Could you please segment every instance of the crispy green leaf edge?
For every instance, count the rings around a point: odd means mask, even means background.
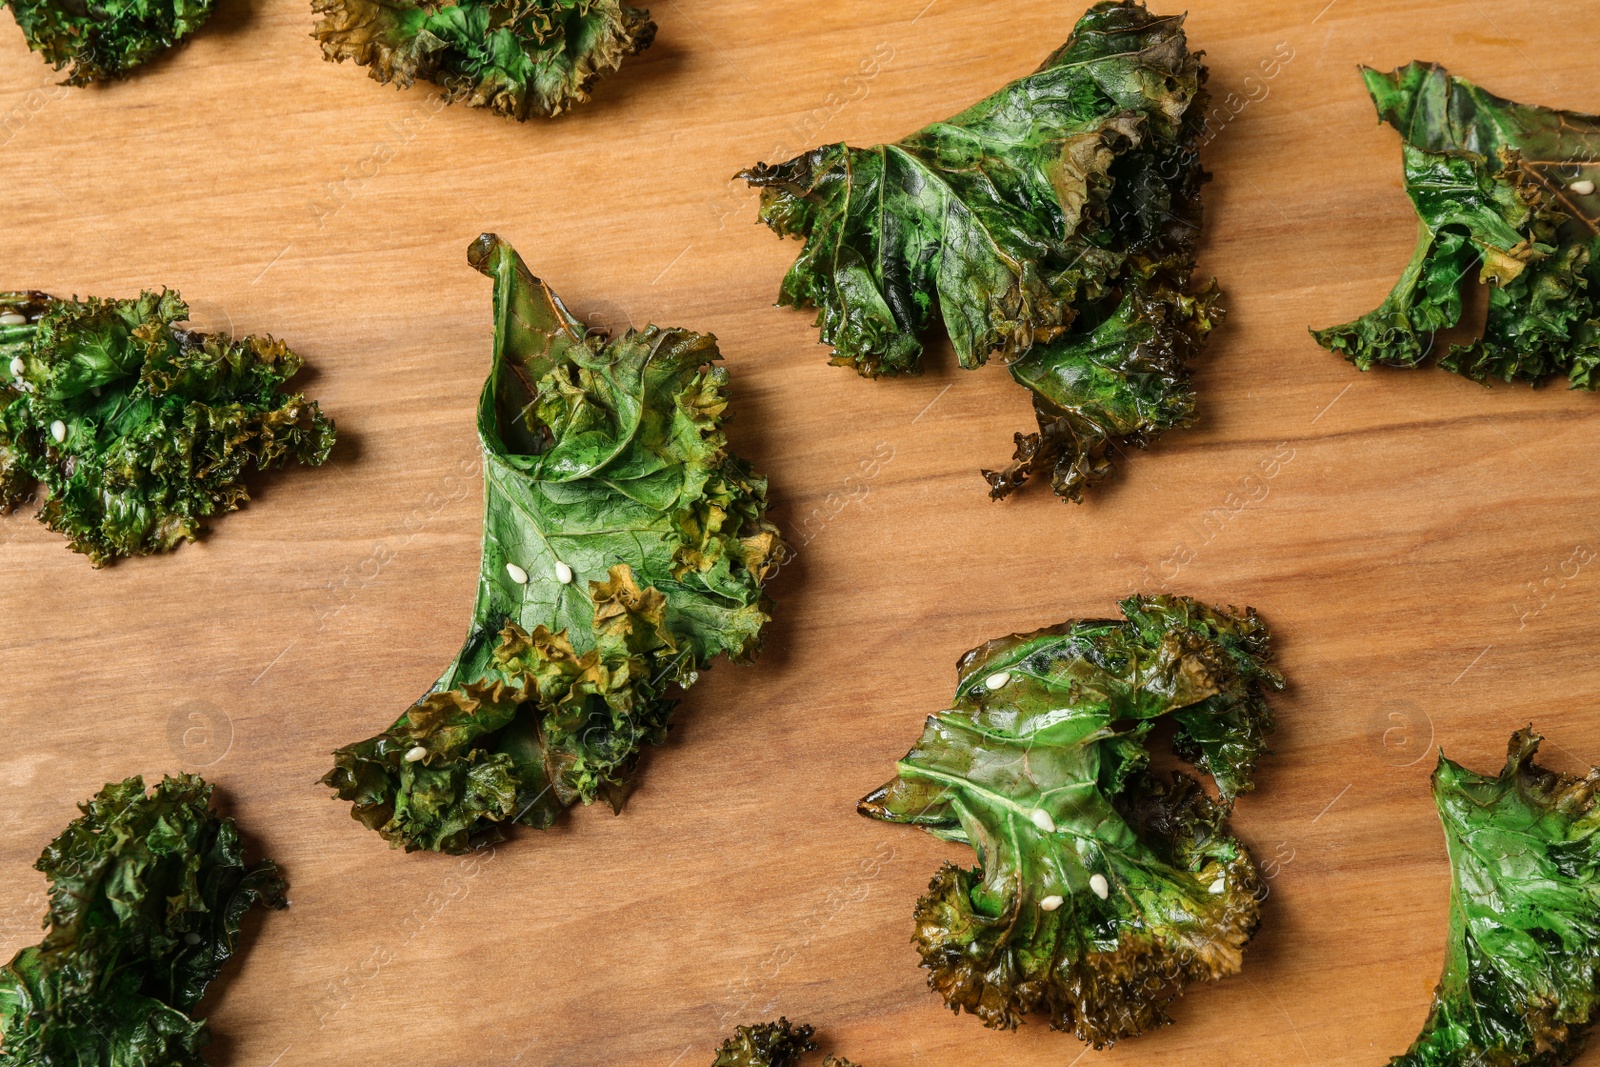
[[[1239,971],[1243,948],[1258,926],[1262,882],[1245,846],[1224,831],[1233,797],[1246,790],[1273,723],[1264,693],[1284,684],[1272,667],[1269,632],[1254,613],[1211,608],[1183,597],[1135,598],[1122,603],[1125,620],[1086,620],[990,642],[964,655],[952,708],[929,717],[922,738],[899,763],[897,777],[861,801],[864,816],[921,827],[939,838],[972,846],[981,865],[969,870],[946,863],[916,906],[914,940],[933,987],[954,1011],[975,1013],[987,1026],[1011,1029],[1035,1009],[1047,1012],[1051,1024],[1099,1047],[1167,1023],[1167,1005],[1190,981],[1215,980]],[[1147,735],[1156,719],[1170,715],[1176,722],[1175,750],[1215,778],[1223,799],[1213,800],[1186,774],[1159,777],[1148,769]]]
[[[324,463],[334,443],[335,426],[316,403],[284,386],[304,366],[301,358],[270,336],[229,337],[181,328],[189,310],[176,292],[143,292],[137,299],[60,299],[36,292],[0,293],[0,513],[20,506],[41,483],[47,491],[37,517],[98,567],[120,557],[160,553],[197,538],[210,515],[236,510],[249,500],[245,476],[296,461],[309,467]]]
[[[1098,3],[1083,16],[1070,39],[1035,71],[945,122],[935,123],[901,141],[862,150],[834,143],[778,165],[760,164],[738,175],[761,191],[761,219],[779,235],[801,237],[805,246],[782,282],[779,304],[816,310],[822,341],[833,348],[832,361],[873,377],[921,370],[922,335],[937,311],[964,368],[998,357],[1033,395],[1039,432],[1017,435],[1013,463],[1003,470],[983,472],[997,500],[1035,476],[1048,478],[1061,498],[1081,503],[1083,491],[1111,473],[1111,455],[1122,446],[1140,447],[1195,417],[1190,366],[1221,316],[1213,283],[1192,284],[1204,175],[1198,153],[1206,114],[1205,67],[1187,47],[1182,16],[1155,16],[1134,0]]]
[[[286,885],[271,860],[246,865],[237,825],[210,808],[212,787],[196,775],[167,777],[147,794],[139,776],[108,785],[80,808],[83,814],[44,850],[36,866],[51,882],[44,941],[17,953],[0,973],[0,1063],[9,1067],[205,1067],[198,1050],[210,1040],[206,1022],[191,1015],[207,988],[239,948],[243,918],[253,907],[284,908]]]
[[[602,800],[621,810],[643,746],[663,740],[673,706],[672,687],[687,688],[718,654],[740,662],[755,655],[772,605],[762,588],[787,551],[766,513],[766,482],[726,448],[726,376],[712,336],[651,326],[610,341],[589,331],[498,237],[486,233],[470,248],[470,263],[495,281],[495,358],[480,400],[478,423],[485,475],[484,538],[477,599],[466,643],[431,691],[381,735],[340,749],[324,782],[353,805],[352,816],[406,850],[465,851],[499,839],[513,822],[544,829],[572,804]]]
[[[328,61],[350,60],[367,67],[374,81],[406,87],[421,79],[439,85],[447,101],[488,108],[519,122],[533,116],[554,117],[587,100],[596,81],[651,45],[657,28],[647,12],[613,0],[456,0],[437,3],[412,0],[312,0],[313,11],[320,16],[312,31]]]

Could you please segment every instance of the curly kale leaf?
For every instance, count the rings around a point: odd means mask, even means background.
[[[1209,608],[1185,597],[1131,598],[1122,604],[1125,620],[1080,621],[991,642],[964,655],[953,707],[929,718],[923,736],[898,765],[898,777],[860,802],[863,815],[914,826],[976,850],[980,868],[942,867],[915,909],[915,938],[929,981],[953,1010],[976,1013],[987,1026],[1011,1029],[1033,1010],[1047,1011],[1051,1024],[1099,1047],[1169,1022],[1165,1006],[1191,981],[1218,979],[1239,971],[1243,947],[1258,927],[1261,880],[1245,846],[1224,831],[1233,798],[1246,789],[1273,722],[1263,693],[1284,683],[1270,665],[1269,634],[1256,615]],[[1147,734],[1164,715],[1175,721],[1177,753],[1213,776],[1224,799],[1212,801],[1193,778],[1176,772],[1167,781],[1148,770]]]
[[[243,916],[257,904],[283,909],[286,885],[270,860],[246,866],[236,823],[210,810],[211,787],[197,776],[166,777],[148,796],[138,776],[108,786],[81,807],[83,814],[46,848],[36,865],[52,882],[44,941],[19,952],[0,973],[0,1065],[22,1067],[204,1067],[197,1050],[210,1041],[206,1021],[190,1016],[207,988],[238,949]]]
[[[313,10],[322,16],[312,30],[328,61],[351,59],[368,68],[374,81],[408,87],[420,79],[442,86],[447,100],[488,108],[520,121],[533,115],[555,116],[587,100],[594,82],[651,45],[657,28],[647,12],[613,0],[454,0],[437,3],[412,0],[313,0]]]
[[[1111,453],[1121,445],[1144,448],[1167,429],[1191,425],[1195,415],[1195,399],[1188,366],[1202,352],[1205,338],[1220,319],[1215,288],[1188,294],[1177,272],[1159,270],[1130,278],[1115,309],[1090,330],[1073,329],[1056,340],[1036,345],[1010,366],[1012,376],[1031,391],[1040,432],[1017,435],[1013,463],[1002,471],[982,471],[996,500],[1009,495],[1034,475],[1048,476],[1058,497],[1081,503],[1083,490],[1105,479],[1112,471]]]
[[[159,553],[196,539],[208,515],[235,510],[249,499],[244,474],[281,466],[291,459],[313,467],[325,461],[335,438],[334,426],[315,403],[282,388],[302,367],[301,359],[272,337],[226,338],[178,328],[188,309],[175,292],[146,293],[132,300],[65,300],[34,292],[0,293],[0,513],[19,506],[41,482],[47,491],[38,518],[98,566],[124,556]]]
[[[711,1067],[797,1067],[806,1053],[817,1050],[818,1045],[812,1040],[815,1030],[811,1025],[792,1026],[786,1018],[780,1018],[777,1022],[737,1027],[734,1035],[721,1046]],[[828,1055],[823,1062],[823,1067],[857,1067],[850,1061]]]
[[[39,53],[57,70],[69,67],[66,84],[79,86],[126,77],[133,69],[161,55],[197,30],[211,15],[215,0],[96,0],[95,4],[66,0],[7,0],[30,49]]]
[[[1363,71],[1379,115],[1402,134],[1405,184],[1420,219],[1420,236],[1411,261],[1383,305],[1355,321],[1313,333],[1319,343],[1365,370],[1375,365],[1417,366],[1433,351],[1436,332],[1456,326],[1462,317],[1461,284],[1474,268],[1489,287],[1487,319],[1481,336],[1470,344],[1452,344],[1438,365],[1483,383],[1492,378],[1537,382],[1564,373],[1575,389],[1600,387],[1600,311],[1595,304],[1600,268],[1596,261],[1600,208],[1600,117],[1518,104],[1493,95],[1433,64],[1413,63],[1390,74]]]
[[[340,749],[325,782],[354,804],[352,816],[404,848],[460,852],[499,838],[509,822],[546,828],[570,805],[602,799],[621,810],[643,744],[662,741],[674,702],[667,695],[672,686],[687,687],[719,653],[739,662],[754,656],[772,604],[761,588],[786,551],[766,513],[766,481],[726,450],[726,377],[712,336],[651,326],[611,341],[592,335],[498,237],[484,234],[470,249],[471,264],[494,280],[496,332],[493,366],[481,396],[478,421],[485,471],[484,539],[477,600],[466,644],[430,692],[381,735]]]
[[[1049,474],[1059,494],[1073,500],[1109,470],[1108,450],[1118,441],[1139,445],[1192,418],[1193,395],[1187,367],[1220,315],[1211,286],[1190,285],[1201,218],[1199,144],[1205,121],[1205,67],[1187,47],[1182,16],[1155,16],[1133,0],[1097,3],[1039,69],[947,121],[933,124],[899,142],[859,150],[844,144],[823,146],[780,165],[760,164],[739,175],[761,191],[761,217],[776,233],[806,242],[780,287],[780,305],[816,308],[822,341],[833,348],[832,362],[874,377],[921,370],[922,334],[938,310],[962,366],[972,368],[997,355],[1034,394],[1040,433],[1018,437],[1016,463],[1004,473],[986,472],[997,498],[1011,492],[1031,474]]]
[[[1541,738],[1527,728],[1512,735],[1505,766],[1498,776],[1476,774],[1441,756],[1433,777],[1433,794],[1444,827],[1452,875],[1446,962],[1426,1025],[1408,1053],[1391,1061],[1395,1067],[1444,1067],[1465,1063],[1490,1067],[1553,1067],[1570,1062],[1583,1049],[1585,1032],[1600,1003],[1600,814],[1594,806],[1600,767],[1581,780],[1542,768],[1533,763]]]

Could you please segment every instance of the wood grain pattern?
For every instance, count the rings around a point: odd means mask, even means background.
[[[369,83],[360,69],[321,62],[303,0],[225,0],[215,24],[141,77],[105,90],[63,90],[0,19],[0,256],[7,286],[116,296],[161,283],[181,289],[204,324],[284,336],[316,369],[307,387],[339,421],[341,443],[329,468],[274,477],[198,546],[96,572],[25,514],[0,521],[0,722],[13,740],[0,758],[0,953],[33,941],[44,882],[29,864],[82,800],[108,778],[201,769],[292,882],[292,910],[270,918],[211,1011],[215,1064],[250,1067],[380,1063],[640,1067],[701,1064],[731,1025],[783,1013],[824,1027],[830,1047],[870,1066],[1074,1063],[1081,1045],[1036,1023],[1004,1035],[951,1015],[926,991],[909,942],[911,904],[951,846],[852,814],[951,691],[957,654],[991,635],[1112,611],[1120,595],[1160,587],[1258,608],[1276,629],[1288,678],[1274,756],[1235,824],[1275,875],[1263,929],[1239,978],[1189,994],[1168,1029],[1082,1062],[1367,1065],[1403,1050],[1419,1028],[1442,957],[1447,867],[1426,784],[1436,745],[1477,768],[1498,767],[1509,732],[1534,720],[1552,764],[1572,771],[1598,758],[1600,568],[1562,566],[1600,543],[1600,398],[1556,389],[1481,388],[1440,371],[1357,374],[1305,334],[1375,306],[1406,260],[1414,234],[1393,132],[1379,129],[1353,67],[1433,58],[1511,98],[1600,112],[1590,22],[1557,0],[1195,0],[1189,27],[1218,94],[1256,94],[1211,144],[1204,264],[1226,289],[1229,318],[1199,374],[1203,421],[1134,456],[1081,507],[1062,506],[1038,485],[1002,507],[988,503],[976,468],[1004,461],[1029,404],[1000,368],[959,373],[942,347],[924,378],[873,383],[827,365],[807,315],[769,307],[796,246],[773,239],[729,174],[831,140],[876,143],[947,115],[1036,64],[1070,30],[1077,4],[894,0],[825,4],[660,0],[658,42],[567,119],[523,126]],[[614,326],[651,321],[716,332],[733,373],[735,446],[771,476],[780,524],[805,547],[775,582],[781,610],[756,666],[714,669],[693,692],[623,818],[590,808],[544,836],[527,832],[480,863],[390,852],[315,784],[334,746],[378,731],[431,682],[459,645],[470,608],[480,532],[472,412],[489,357],[489,284],[464,263],[468,241],[496,229],[586,318]],[[1295,56],[1270,83],[1245,82],[1283,44]]]

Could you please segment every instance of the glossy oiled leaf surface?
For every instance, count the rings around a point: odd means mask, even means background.
[[[39,52],[56,70],[67,69],[66,84],[79,85],[124,77],[133,69],[152,60],[190,35],[211,16],[215,0],[72,0],[6,0],[31,50]]]
[[[505,822],[547,827],[568,805],[602,798],[620,809],[642,744],[663,739],[673,702],[665,695],[672,685],[685,686],[719,653],[739,662],[755,654],[770,606],[760,586],[784,554],[775,527],[765,519],[765,481],[726,449],[726,381],[713,338],[685,330],[648,327],[611,341],[592,336],[502,240],[486,234],[471,249],[472,264],[495,280],[496,355],[478,407],[485,480],[483,549],[477,600],[467,643],[430,693],[382,735],[340,750],[326,781],[355,804],[353,815],[405,848],[461,851],[498,837]]]
[[[797,1067],[809,1052],[815,1051],[818,1046],[812,1039],[815,1031],[811,1025],[793,1025],[784,1017],[775,1022],[737,1027],[734,1035],[720,1047],[711,1067]],[[822,1063],[822,1067],[858,1067],[850,1061],[829,1055]]]
[[[1551,1067],[1571,1061],[1584,1046],[1586,1028],[1600,1003],[1600,816],[1594,804],[1600,769],[1581,779],[1540,768],[1533,762],[1541,739],[1528,728],[1511,736],[1506,765],[1498,775],[1479,775],[1441,756],[1433,778],[1433,793],[1445,833],[1452,871],[1446,963],[1425,1028],[1408,1053],[1391,1061],[1394,1067],[1524,1067]]]
[[[996,355],[1033,394],[1040,432],[1018,436],[1015,463],[1003,472],[986,472],[995,497],[1005,496],[1033,475],[1049,476],[1058,494],[1072,500],[1110,471],[1109,450],[1119,442],[1138,446],[1192,418],[1194,402],[1187,368],[1219,316],[1211,286],[1190,287],[1201,216],[1198,141],[1205,119],[1205,67],[1188,49],[1181,16],[1156,16],[1131,0],[1096,4],[1040,68],[945,122],[936,123],[898,142],[860,150],[843,144],[826,145],[779,165],[760,164],[740,175],[762,191],[762,218],[780,235],[801,237],[806,245],[782,283],[780,304],[817,308],[822,341],[834,347],[833,361],[872,376],[920,371],[923,333],[938,310],[962,366],[975,367]]]
[[[1351,323],[1314,332],[1318,342],[1365,370],[1375,365],[1417,366],[1435,351],[1435,333],[1458,325],[1464,312],[1461,290],[1474,276],[1489,286],[1487,319],[1479,339],[1441,352],[1438,365],[1482,382],[1492,378],[1538,382],[1556,374],[1566,375],[1574,388],[1599,387],[1600,333],[1595,297],[1600,285],[1596,223],[1600,216],[1600,117],[1511,103],[1434,64],[1413,63],[1388,75],[1367,69],[1364,76],[1380,117],[1402,133],[1405,185],[1420,219],[1419,239],[1409,264],[1383,305]]]
[[[492,109],[514,119],[557,115],[588,99],[592,83],[650,45],[656,29],[647,12],[613,0],[452,0],[440,3],[412,0],[313,0],[313,11],[321,16],[313,30],[327,60],[351,60],[370,68],[370,76],[383,85],[391,81],[407,88],[419,79],[439,84],[448,100]]]
[[[138,776],[108,786],[81,807],[83,814],[46,848],[36,865],[51,881],[44,941],[19,952],[0,973],[0,1063],[12,1067],[204,1067],[198,1049],[210,1041],[206,1022],[190,1016],[208,986],[238,949],[242,919],[255,904],[284,908],[285,883],[270,860],[245,865],[236,824],[210,810],[211,787],[197,776],[166,777],[148,796]]]
[[[175,292],[147,293],[131,300],[67,300],[26,292],[0,294],[0,511],[23,505],[38,484],[46,489],[38,518],[99,566],[118,557],[162,552],[197,537],[207,516],[236,509],[249,500],[245,475],[294,461],[313,466],[323,464],[334,442],[334,426],[315,403],[283,387],[304,365],[283,343],[262,335],[235,339],[181,328],[188,309]]]
[[[1283,685],[1271,667],[1268,632],[1255,615],[1208,608],[1188,598],[1156,597],[1124,601],[1125,621],[1085,620],[987,643],[963,656],[953,707],[930,717],[920,740],[897,766],[897,777],[860,804],[868,816],[917,826],[975,849],[981,866],[968,871],[946,863],[917,905],[915,940],[932,986],[954,1010],[973,1012],[988,1026],[1012,1028],[1034,1009],[1048,1013],[1051,1025],[1100,1046],[1168,1022],[1166,1006],[1188,981],[1220,978],[1240,970],[1242,948],[1257,928],[1261,882],[1246,848],[1223,829],[1232,798],[1251,787],[1251,774],[1273,724],[1263,691]],[[1145,740],[1155,719],[1175,719],[1177,752],[1214,776],[1224,799],[1210,800],[1195,780],[1176,771],[1169,779],[1150,772]]]

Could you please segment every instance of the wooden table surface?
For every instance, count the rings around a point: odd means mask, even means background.
[[[770,235],[734,171],[836,139],[875,144],[944,117],[1031,68],[1070,31],[1077,4],[894,0],[825,4],[659,0],[657,42],[566,119],[517,125],[321,61],[304,0],[223,0],[217,19],[177,54],[111,89],[60,89],[5,16],[0,33],[0,240],[5,287],[112,296],[163,285],[181,289],[202,325],[282,336],[314,367],[305,386],[339,422],[340,442],[328,467],[278,475],[198,545],[96,571],[25,513],[0,520],[0,812],[0,953],[35,941],[44,883],[30,863],[105,780],[199,770],[291,882],[293,907],[264,921],[245,958],[208,1000],[215,1065],[702,1065],[731,1026],[784,1014],[822,1027],[829,1047],[869,1066],[1075,1064],[1084,1046],[1036,1020],[1010,1035],[948,1013],[926,988],[909,940],[911,906],[940,862],[965,850],[853,814],[951,692],[957,655],[988,637],[1108,612],[1130,591],[1165,589],[1258,608],[1274,628],[1288,679],[1273,756],[1233,823],[1272,878],[1263,926],[1238,977],[1188,993],[1166,1030],[1081,1059],[1084,1064],[1375,1065],[1404,1050],[1421,1025],[1443,955],[1448,866],[1426,783],[1438,748],[1478,769],[1498,768],[1511,730],[1533,720],[1554,766],[1577,771],[1600,757],[1594,634],[1599,608],[1600,398],[1555,387],[1485,389],[1439,370],[1359,374],[1305,334],[1374,307],[1405,263],[1415,234],[1393,131],[1378,128],[1354,67],[1432,58],[1514,99],[1600,112],[1591,25],[1557,0],[1192,0],[1190,42],[1207,53],[1213,91],[1245,102],[1208,147],[1206,268],[1226,289],[1229,318],[1198,371],[1201,423],[1133,456],[1082,506],[1062,506],[1041,484],[1002,506],[989,503],[976,469],[1002,463],[1030,405],[1001,367],[962,373],[940,339],[925,377],[874,383],[827,364],[807,314],[769,306],[798,245]],[[716,668],[691,692],[622,818],[591,808],[474,860],[392,852],[316,783],[334,747],[378,732],[437,676],[465,635],[480,548],[473,412],[490,353],[490,285],[464,262],[469,240],[497,230],[584,316],[602,325],[681,325],[717,334],[733,376],[734,446],[770,476],[777,522],[802,549],[773,583],[780,609],[756,665]],[[1292,53],[1269,80],[1259,64]]]

